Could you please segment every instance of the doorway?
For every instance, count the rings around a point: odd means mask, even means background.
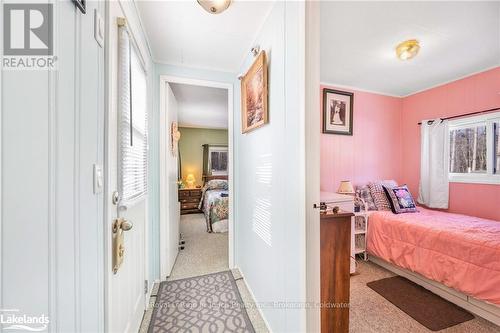
[[[162,75],[160,79],[160,177],[160,275],[162,280],[171,275],[177,256],[179,245],[179,239],[180,206],[178,200],[178,194],[179,164],[177,158],[173,158],[171,143],[172,122],[177,122],[178,118],[176,102],[172,101],[172,90],[171,85],[187,85],[201,87],[224,89],[227,93],[227,179],[228,189],[227,248],[229,269],[234,267],[234,206],[233,169],[234,164],[233,157],[233,88],[232,84]],[[203,176],[203,184],[208,179]]]

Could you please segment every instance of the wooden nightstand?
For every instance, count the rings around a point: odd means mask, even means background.
[[[193,189],[178,189],[178,196],[180,204],[180,215],[195,213],[199,213],[203,212],[197,208],[201,199],[202,191],[201,189]]]

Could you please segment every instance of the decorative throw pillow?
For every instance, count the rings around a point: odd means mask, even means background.
[[[391,210],[391,207],[384,190],[383,186],[392,187],[398,186],[394,180],[385,180],[383,181],[369,182],[368,186],[376,207],[377,207],[377,210]]]
[[[384,189],[391,206],[391,210],[396,214],[412,212],[417,212],[417,208],[410,192],[406,185],[391,187],[384,186]]]
[[[366,205],[365,209],[368,210],[377,210],[377,208],[375,204],[369,188],[367,184],[362,186],[358,186],[356,189],[356,196],[364,200],[364,201]]]

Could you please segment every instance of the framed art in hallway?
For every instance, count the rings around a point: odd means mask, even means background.
[[[324,88],[323,91],[323,133],[332,134],[349,135],[353,135],[353,93]]]
[[[267,61],[265,51],[261,51],[246,74],[242,77],[241,82],[242,126],[242,133],[245,133],[262,126],[268,122],[268,93],[267,70]]]

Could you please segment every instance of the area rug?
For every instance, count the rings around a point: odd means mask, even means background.
[[[161,282],[154,307],[151,321],[148,329],[148,333],[171,332],[245,332],[253,333],[254,329],[251,323],[243,303],[234,278],[230,270],[217,273],[170,281]]]
[[[474,316],[465,310],[407,279],[399,276],[368,282],[367,286],[382,296],[411,317],[430,330],[437,331],[465,322],[474,318]]]

